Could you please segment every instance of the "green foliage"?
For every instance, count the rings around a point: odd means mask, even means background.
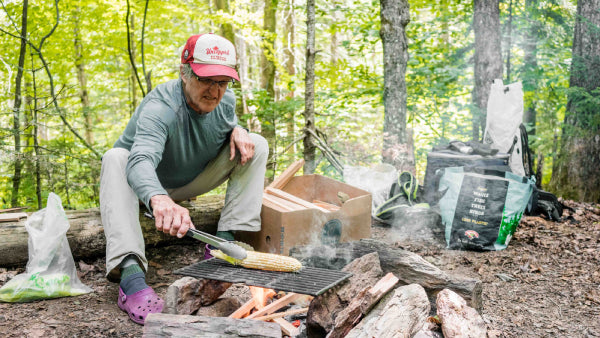
[[[280,173],[291,162],[302,157],[302,142],[289,146],[301,136],[304,125],[304,61],[306,37],[306,4],[301,0],[294,1],[295,31],[292,48],[295,56],[295,74],[289,74],[284,65],[284,42],[288,42],[285,11],[289,3],[279,0],[274,49],[267,54],[276,67],[276,90],[273,98],[258,86],[262,70],[259,65],[265,37],[274,37],[263,30],[263,1],[229,0],[230,13],[214,10],[212,1],[150,1],[144,34],[144,60],[141,48],[142,22],[145,2],[129,1],[134,24],[132,28],[136,67],[143,82],[142,61],[151,73],[153,86],[178,77],[180,49],[190,34],[219,30],[221,24],[231,24],[236,32],[237,44],[244,43],[244,56],[248,61],[247,78],[237,96],[246,98],[247,112],[241,118],[241,124],[263,127],[262,133],[273,135],[275,170]],[[58,105],[69,123],[83,136],[86,128],[76,66],[74,32],[78,30],[83,48],[82,62],[87,78],[87,90],[94,149],[101,154],[111,147],[124,128],[135,107],[142,99],[140,89],[131,80],[131,66],[127,52],[126,1],[59,1],[60,22],[53,33],[48,36],[56,20],[54,2],[29,2],[27,39],[36,47],[44,40],[42,52],[53,78]],[[23,3],[3,1],[5,8],[0,10],[0,132],[0,208],[10,206],[15,158],[23,159],[23,165],[19,204],[37,208],[36,171],[40,172],[42,201],[52,191],[60,195],[67,208],[85,208],[97,205],[100,162],[64,125],[52,103],[49,80],[39,56],[30,47],[27,51],[23,87],[23,104],[20,111],[22,153],[15,153],[13,130],[13,103],[20,42],[17,37]],[[383,118],[383,51],[380,36],[380,3],[375,0],[318,0],[317,8],[315,103],[316,125],[322,137],[343,164],[369,166],[381,161]],[[406,72],[408,125],[413,131],[417,169],[421,177],[426,165],[426,153],[436,144],[454,139],[467,140],[471,134],[471,95],[473,87],[473,61],[472,2],[410,0],[410,22],[406,28],[410,58]],[[534,152],[545,154],[545,168],[551,168],[565,117],[568,95],[578,95],[577,90],[568,91],[575,1],[544,1],[534,8],[525,8],[525,2],[513,1],[511,43],[508,47],[508,1],[501,4],[501,20],[505,37],[503,51],[511,50],[511,82],[523,81],[526,109],[533,106],[537,113],[535,135],[530,137]],[[340,175],[319,151],[317,173],[341,179]],[[577,105],[583,109],[599,105],[597,93],[582,93]],[[536,66],[526,60],[526,42],[533,38],[536,42]],[[38,125],[39,155],[33,149],[33,122]],[[547,182],[551,171],[545,169],[543,183]],[[596,116],[585,123],[598,123]],[[37,122],[33,121],[34,108],[37,112]]]

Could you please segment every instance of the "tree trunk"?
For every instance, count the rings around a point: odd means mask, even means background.
[[[529,93],[536,94],[538,87],[538,83],[537,42],[540,28],[538,11],[538,0],[526,0],[525,5],[525,11],[527,19],[527,28],[522,48],[524,52],[523,79],[523,87],[524,93]],[[523,122],[527,128],[530,136],[536,135],[536,114],[537,96],[524,94],[524,111]],[[544,157],[537,156],[538,163],[536,173],[536,186],[541,187],[541,181],[542,173],[539,171],[542,167],[540,161]],[[532,158],[536,158],[534,149],[530,148]]]
[[[513,0],[509,0],[509,5],[508,22],[506,23],[507,27],[506,40],[506,79],[507,83],[511,83],[511,59],[512,37],[512,31],[513,9]]]
[[[134,16],[132,13],[128,18],[128,37],[129,55],[131,66],[130,78],[131,88],[131,96],[130,111],[130,115],[133,115],[137,106],[137,97],[136,86],[137,70],[135,65],[136,53],[134,41],[135,36],[134,35]],[[129,11],[129,5],[128,8]]]
[[[274,60],[275,54],[276,18],[278,0],[264,0],[264,18],[263,25],[264,33],[263,40],[261,44],[263,52],[261,56],[261,88],[266,90],[271,106],[275,101],[275,64]],[[269,109],[267,114],[265,114],[262,129],[262,135],[267,139],[269,146],[269,151],[272,160],[267,163],[267,173],[273,180],[275,173],[277,160],[274,156],[276,153],[277,137],[276,133],[277,121],[277,112],[273,109]]]
[[[70,225],[67,236],[74,259],[90,258],[104,255],[106,243],[100,216],[100,212],[98,208],[85,210],[65,211]],[[25,264],[28,259],[28,234],[24,227],[26,220],[15,222],[0,223],[0,267],[13,266]],[[201,197],[194,201],[181,203],[190,210],[190,216],[197,229],[215,234],[218,221],[223,204],[223,196],[207,196]],[[140,214],[140,222],[147,247],[159,245],[175,244],[184,242],[191,243],[200,243],[195,240],[187,238],[181,239],[156,231],[154,220],[149,219]]]
[[[591,202],[600,202],[600,0],[579,0],[577,6],[577,13],[574,34],[569,94],[557,167],[553,172],[552,183],[553,190],[557,191],[565,198]]]
[[[393,164],[398,170],[408,170],[414,172],[414,154],[410,154],[406,131],[407,95],[405,76],[408,57],[408,44],[405,29],[410,20],[409,15],[409,4],[407,0],[396,1],[392,0],[381,0],[381,26],[380,35],[382,39],[384,58],[384,90],[383,95],[385,114],[383,132],[383,145],[382,154],[383,162]]]
[[[74,13],[74,38],[75,60],[75,64],[77,71],[77,79],[80,87],[79,93],[84,119],[85,138],[89,144],[93,144],[92,127],[93,123],[91,119],[89,98],[87,90],[87,76],[85,70],[85,64],[83,60],[83,48],[80,33],[80,19],[81,7],[76,6]]]
[[[314,85],[315,75],[315,59],[316,55],[315,42],[315,28],[316,24],[315,13],[315,0],[307,0],[307,41],[306,50],[305,103],[304,117],[305,121],[305,128],[316,134],[314,105],[315,93]],[[310,131],[305,131],[305,136],[303,140],[304,149],[303,154],[305,162],[303,171],[305,175],[312,174],[317,166],[315,152],[316,147],[314,138]]]
[[[288,0],[288,3],[286,7],[285,14],[286,21],[284,29],[285,33],[283,38],[284,50],[284,62],[286,71],[288,76],[293,77],[296,75],[295,66],[295,36],[294,38],[295,30],[294,0]],[[294,110],[290,110],[286,117],[287,136],[291,140],[295,139],[295,121]],[[293,99],[295,95],[295,88],[291,87],[287,95],[288,99]],[[296,154],[296,143],[290,149],[292,154]]]
[[[338,43],[339,37],[339,29],[336,28],[338,20],[340,22],[341,13],[338,8],[342,6],[337,0],[331,1],[331,21],[332,19],[331,26],[331,32],[330,55],[330,61],[332,69],[335,69],[336,65],[338,61],[338,49],[339,41]]]
[[[152,71],[146,71],[144,42],[145,40],[145,29],[146,25],[147,13],[149,5],[149,0],[146,0],[145,4],[143,20],[141,36],[141,52],[142,68],[146,84],[146,92],[149,93],[152,89],[152,82],[151,75]]]
[[[491,85],[494,79],[502,79],[503,72],[501,48],[501,38],[499,16],[499,0],[474,0],[474,5],[473,26],[475,35],[474,76],[474,87],[472,96],[473,104],[473,110],[472,137],[475,142],[479,140],[480,130],[482,136],[486,126],[487,104]]]
[[[220,27],[220,35],[224,37],[236,46],[236,53],[238,57],[238,73],[240,76],[240,80],[243,80],[245,72],[241,70],[243,68],[241,64],[245,58],[245,52],[243,42],[239,44],[237,43],[233,26],[231,23],[222,23]],[[244,112],[244,98],[242,92],[242,82],[240,81],[233,84],[233,88],[239,91],[240,95],[238,103],[236,105],[236,114],[240,122]],[[221,11],[226,14],[230,14],[229,0],[214,0],[214,5],[217,11]]]
[[[18,199],[21,180],[22,161],[21,154],[20,120],[21,98],[21,86],[23,74],[23,70],[27,45],[26,46],[27,28],[27,20],[28,0],[24,0],[22,14],[21,38],[19,60],[17,72],[15,80],[15,89],[13,111],[13,127],[15,159],[14,164],[14,170],[11,200],[11,207],[18,207]]]

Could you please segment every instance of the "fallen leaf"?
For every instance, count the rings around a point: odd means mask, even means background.
[[[148,262],[148,265],[153,267],[157,269],[163,268],[161,267],[163,266],[159,263],[151,260],[151,261]]]

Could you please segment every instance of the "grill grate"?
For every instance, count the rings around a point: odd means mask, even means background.
[[[176,274],[235,283],[243,283],[247,285],[274,289],[280,291],[284,291],[317,296],[350,277],[352,273],[313,267],[304,267],[300,272],[280,272],[249,269],[232,265],[224,261],[215,258],[211,258],[174,271],[175,275]]]

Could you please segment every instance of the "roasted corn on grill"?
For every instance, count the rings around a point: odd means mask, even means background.
[[[292,257],[274,254],[251,251],[247,251],[247,256],[244,260],[239,260],[226,255],[221,250],[212,250],[211,255],[235,265],[239,265],[246,268],[271,271],[292,272],[298,272],[302,267],[301,262]]]

